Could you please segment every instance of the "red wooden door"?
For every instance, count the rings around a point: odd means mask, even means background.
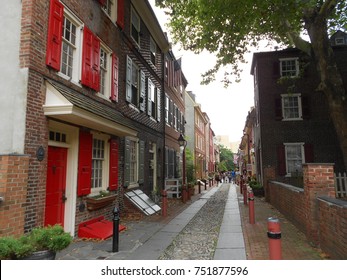
[[[52,225],[59,224],[64,225],[64,211],[65,205],[66,177],[67,155],[67,148],[54,147],[48,146],[48,160],[47,175],[46,192],[45,225]]]

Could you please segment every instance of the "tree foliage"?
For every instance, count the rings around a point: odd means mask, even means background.
[[[258,45],[259,41],[263,40],[288,46],[295,46],[311,55],[310,43],[301,38],[300,34],[307,34],[305,18],[320,15],[323,21],[327,21],[327,26],[331,32],[339,29],[346,30],[346,1],[342,0],[315,0],[245,0],[241,2],[237,0],[156,0],[156,4],[161,7],[170,18],[169,26],[174,43],[180,43],[184,49],[199,53],[205,50],[215,54],[217,58],[215,66],[204,74],[202,83],[207,84],[215,79],[215,75],[221,67],[225,68],[224,82],[227,86],[235,77],[237,81],[240,76],[239,62],[245,62],[245,54]]]
[[[296,47],[310,56],[316,67],[320,77],[320,84],[317,89],[325,93],[334,125],[340,142],[340,146],[344,159],[345,167],[347,167],[347,97],[341,74],[338,70],[333,50],[330,44],[329,35],[338,30],[346,32],[347,28],[347,0],[341,0],[203,0],[156,0],[156,4],[163,9],[170,18],[169,27],[174,43],[180,43],[184,49],[200,54],[204,49],[216,55],[216,65],[202,75],[202,84],[207,84],[215,80],[216,74],[221,68],[225,69],[223,81],[226,87],[234,80],[239,81],[241,70],[238,62],[245,62],[245,54],[258,45],[260,41],[265,41],[285,47]]]
[[[218,166],[219,171],[229,171],[235,169],[235,166],[233,160],[234,157],[232,151],[226,147],[222,145],[219,145],[220,157],[220,162]]]

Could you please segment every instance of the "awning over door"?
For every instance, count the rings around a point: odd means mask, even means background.
[[[108,133],[119,136],[137,136],[137,132],[128,119],[126,118],[119,112],[113,108],[95,100],[85,95],[52,80],[46,80],[46,101],[43,107],[45,115],[60,120]]]

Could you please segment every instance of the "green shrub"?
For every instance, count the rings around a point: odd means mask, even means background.
[[[249,186],[253,189],[260,189],[264,187],[259,183],[259,182],[255,180],[251,180],[249,183]]]
[[[0,238],[0,259],[19,259],[29,255],[36,251],[49,250],[55,252],[59,251],[67,247],[71,243],[73,239],[69,233],[64,232],[64,229],[59,225],[50,226],[37,228],[33,229],[30,233],[22,236],[18,238],[10,237],[4,237]]]

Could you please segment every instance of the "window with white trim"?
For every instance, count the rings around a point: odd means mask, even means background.
[[[128,57],[128,62],[127,79],[129,86],[128,84],[127,93],[127,101],[128,101],[137,107],[139,106],[140,86],[140,72],[139,68],[136,63],[129,58]]]
[[[149,78],[148,80],[148,115],[155,119],[156,119],[157,115],[157,89],[154,84]]]
[[[166,94],[165,99],[165,120],[166,124],[170,125],[169,122],[169,116],[170,100],[169,98]]]
[[[75,18],[64,8],[64,15],[62,31],[62,43],[61,64],[60,73],[66,78],[78,82],[79,80],[79,70],[81,46],[81,33],[82,23]]]
[[[282,96],[281,94],[282,100],[282,108],[283,120],[302,120],[302,111],[301,94],[283,94]]]
[[[282,77],[295,77],[299,75],[299,63],[298,58],[287,58],[283,59],[280,59],[280,73]]]
[[[304,154],[304,143],[284,143],[285,148],[286,166],[286,170],[287,176],[294,176],[297,174],[301,174],[302,172],[302,165],[305,161]]]
[[[140,18],[137,13],[134,9],[133,7],[131,10],[131,36],[138,45],[140,46]]]
[[[335,38],[335,44],[338,45],[345,45],[345,39],[342,37],[338,37],[340,38]]]
[[[111,59],[112,59],[111,55],[111,51],[103,45],[101,45],[100,52],[100,93],[102,97],[109,98],[110,96],[111,75]]]
[[[93,134],[92,157],[92,168],[91,185],[92,193],[97,193],[102,190],[106,190],[108,185],[108,170],[109,162],[108,164],[109,158],[109,150],[108,141],[109,137],[105,135]]]
[[[113,1],[114,0],[105,0],[105,4],[102,6],[101,7],[104,12],[110,17],[114,20],[115,20],[115,9],[114,11],[115,7]]]

